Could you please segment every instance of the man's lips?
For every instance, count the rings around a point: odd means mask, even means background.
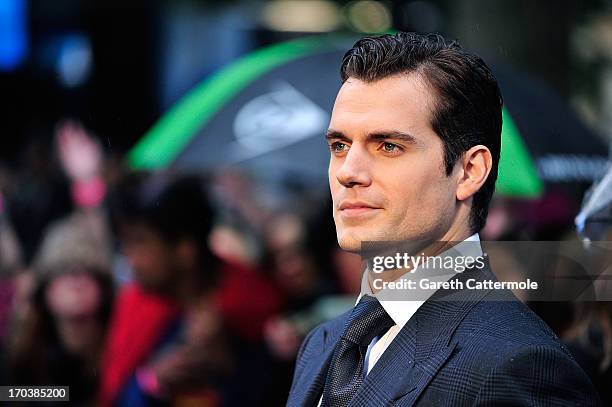
[[[340,212],[343,216],[357,216],[372,213],[382,208],[375,206],[375,205],[360,201],[342,201],[338,208]]]

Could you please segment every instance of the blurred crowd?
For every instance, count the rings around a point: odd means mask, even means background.
[[[16,166],[5,165],[1,171],[0,293],[1,377],[2,384],[70,386],[70,400],[78,405],[155,405],[170,402],[175,405],[283,405],[286,398],[297,350],[305,333],[315,325],[349,308],[359,287],[361,258],[338,250],[328,205],[293,196],[274,200],[257,188],[246,175],[232,172],[203,175],[164,173],[151,174],[130,172],[117,160],[105,153],[97,140],[77,122],[67,120],[58,124],[49,135],[31,140]]]
[[[17,164],[0,167],[0,380],[2,384],[70,386],[70,400],[75,405],[127,406],[182,405],[215,406],[283,406],[291,383],[294,361],[302,339],[312,327],[349,309],[358,295],[363,264],[358,256],[338,249],[329,201],[305,190],[282,194],[266,189],[245,173],[230,171],[209,174],[135,173],[124,168],[120,159],[105,152],[95,137],[76,121],[64,120],[45,136],[30,140]],[[531,305],[568,344],[608,401],[612,356],[612,309],[608,303],[582,304],[539,302]],[[533,204],[496,197],[482,240],[567,239],[574,235],[568,223],[576,213],[576,206],[553,193]]]

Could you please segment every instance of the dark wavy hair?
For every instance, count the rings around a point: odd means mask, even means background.
[[[436,102],[432,113],[431,126],[444,143],[444,163],[446,174],[450,175],[455,164],[462,154],[472,147],[481,144],[491,150],[493,165],[490,174],[482,187],[474,196],[470,217],[470,226],[473,232],[480,231],[485,225],[489,206],[494,190],[497,177],[501,145],[502,109],[503,100],[496,80],[492,72],[481,58],[464,50],[456,41],[449,41],[437,34],[421,34],[406,32],[400,32],[393,35],[388,34],[360,39],[344,56],[340,71],[343,84],[349,77],[371,83],[401,73],[415,73],[421,76],[434,92]]]

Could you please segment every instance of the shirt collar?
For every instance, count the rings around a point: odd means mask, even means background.
[[[405,325],[412,316],[426,300],[411,301],[397,300],[379,300],[382,306],[400,329]],[[442,256],[466,256],[477,257],[482,255],[482,249],[480,244],[467,244],[464,242],[480,242],[479,234],[476,233],[439,255]],[[368,273],[367,270],[363,273],[361,285],[361,290],[355,304],[356,305],[363,295],[369,295],[377,297],[377,294],[373,294],[368,280]],[[435,291],[431,290],[429,296],[433,295]],[[384,292],[384,289],[378,293]],[[447,279],[451,278],[450,274]]]

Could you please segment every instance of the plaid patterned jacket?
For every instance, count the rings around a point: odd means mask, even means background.
[[[601,403],[591,382],[547,325],[508,291],[492,290],[476,290],[444,291],[440,290],[418,310],[386,350],[366,378],[362,386],[349,406],[597,406]],[[349,312],[316,328],[305,338],[299,353],[287,407],[315,407],[320,398],[330,357],[342,331]],[[460,278],[495,279],[489,268],[461,273]]]

